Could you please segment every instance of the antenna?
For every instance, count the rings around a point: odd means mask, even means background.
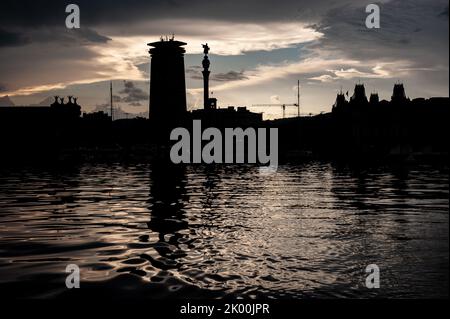
[[[297,88],[297,99],[298,113],[298,117],[300,117],[300,82],[298,79]]]
[[[110,81],[110,107],[111,117],[111,121],[113,121],[113,102],[112,87],[112,81]]]

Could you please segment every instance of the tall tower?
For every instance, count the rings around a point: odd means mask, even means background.
[[[169,39],[162,38],[157,42],[147,44],[152,47],[149,51],[151,58],[150,100],[149,111],[149,118],[153,121],[168,123],[173,122],[184,117],[187,110],[186,103],[186,92],[185,77],[184,56],[185,50],[183,47],[186,43],[179,41],[175,41],[173,37]]]
[[[209,69],[210,63],[208,56],[209,51],[210,49],[207,44],[203,45],[202,45],[204,49],[204,57],[202,63],[203,68],[202,75],[203,73],[204,93],[204,109],[210,109],[211,107],[209,96],[209,77],[210,73]]]

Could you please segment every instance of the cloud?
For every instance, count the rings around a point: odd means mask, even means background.
[[[270,99],[271,103],[275,104],[279,104],[280,103],[280,99],[279,95],[274,95],[270,97]]]
[[[202,67],[193,65],[195,66],[190,66],[185,69],[185,72],[189,78],[197,80],[202,80],[203,78],[203,76],[201,72],[202,68]]]
[[[331,75],[327,74],[323,74],[323,75],[312,77],[309,79],[323,82],[331,82],[335,80],[336,78]]]
[[[0,97],[0,106],[15,106],[14,102],[12,101],[8,95]]]
[[[401,69],[403,72],[395,72],[394,70],[390,70],[386,67],[390,64],[376,64],[371,70],[367,72],[361,71],[353,67],[345,69],[341,68],[336,70],[327,70],[331,74],[325,74],[309,78],[309,79],[324,82],[330,82],[343,79],[345,80],[359,78],[359,79],[364,78],[368,79],[381,78],[389,78],[393,76],[397,76],[397,77],[401,74],[405,75],[410,69],[406,68]],[[397,65],[399,67],[406,62],[398,61]]]
[[[21,47],[20,50],[11,47],[0,49],[0,83],[8,82],[7,93],[11,95],[25,94],[62,88],[72,84],[91,83],[107,79],[111,79],[113,74],[120,69],[114,64],[110,64],[107,59],[103,60],[103,57],[86,46],[74,46],[70,48],[53,43],[49,43],[44,45],[34,43]]]
[[[279,79],[287,78],[292,75],[310,78],[313,74],[335,67],[337,65],[348,67],[361,65],[361,62],[356,60],[349,60],[338,58],[331,58],[324,56],[307,57],[299,62],[288,62],[271,65],[261,65],[251,70],[246,70],[246,78],[217,85],[211,88],[216,91],[225,90],[229,90],[240,87],[261,85],[261,84]]]
[[[243,71],[238,72],[232,70],[224,73],[215,73],[211,74],[210,79],[210,81],[220,82],[237,81],[242,80],[247,78]],[[192,79],[199,80],[203,80],[202,67],[198,66],[191,66],[187,68],[186,69],[186,74]]]
[[[57,43],[66,46],[72,46],[87,45],[95,43],[106,43],[112,39],[108,37],[100,34],[93,29],[85,27],[78,29],[68,29],[64,27],[43,27],[35,29],[28,29],[20,27],[12,30],[6,30],[0,29],[0,47],[15,47],[24,46],[33,43]]]
[[[237,81],[245,79],[247,79],[247,77],[244,73],[244,71],[237,72],[235,71],[230,71],[226,73],[217,73],[212,75],[211,80],[213,81],[222,82],[233,81]]]
[[[148,56],[148,48],[146,44],[152,40],[159,39],[161,34],[167,31],[167,26],[170,26],[170,30],[175,33],[176,38],[187,43],[186,48],[187,54],[199,54],[203,52],[202,45],[207,41],[211,49],[210,54],[217,55],[241,55],[246,52],[263,51],[270,51],[285,48],[290,48],[302,43],[306,43],[316,40],[321,37],[321,33],[304,23],[296,21],[264,22],[256,23],[251,22],[233,23],[229,21],[178,19],[170,19],[166,20],[151,20],[144,25],[136,28],[135,33],[130,33],[134,25],[127,26],[127,34],[109,29],[100,29],[101,33],[107,34],[112,39],[111,48],[114,48],[116,54],[122,56],[141,57]]]
[[[143,63],[138,63],[137,62],[136,67],[141,73],[144,78],[149,78],[150,74],[150,70],[149,65],[150,65],[149,61],[147,61]]]
[[[439,17],[443,17],[448,19],[449,15],[449,7],[447,4],[447,8],[446,6],[441,13],[439,13],[438,17],[439,15]]]
[[[29,33],[29,38],[34,40],[32,42],[54,42],[66,45],[70,45],[74,46],[78,45],[101,44],[106,43],[112,39],[100,34],[93,29],[85,27],[78,29],[68,29],[63,27],[61,28],[43,28],[35,30]]]
[[[26,44],[29,43],[29,39],[24,36],[23,34],[16,32],[12,32],[1,29],[0,30],[0,47],[11,46],[21,46]]]
[[[51,105],[54,101],[54,97],[50,96],[47,97],[43,100],[38,103],[34,104],[31,105],[33,106],[47,106]]]
[[[212,90],[219,91],[233,103],[252,103],[253,95],[267,100],[268,91],[286,99],[275,87],[277,82],[285,85],[294,78],[326,91],[336,87],[337,82],[350,82],[357,78],[370,81],[379,88],[388,79],[409,81],[412,92],[448,95],[448,0],[377,1],[381,8],[381,29],[365,29],[365,4],[358,0],[318,0],[313,2],[305,0],[239,0],[217,1],[195,0],[188,1],[140,0],[119,1],[99,0],[94,2],[85,0],[76,1],[81,9],[81,30],[69,30],[64,27],[65,4],[47,0],[37,1],[25,0],[19,1],[5,0],[0,11],[1,31],[5,36],[0,37],[0,82],[9,84],[2,89],[7,95],[28,94],[86,83],[95,88],[99,81],[126,79],[145,92],[149,90],[140,81],[148,79],[149,60],[147,43],[158,39],[160,35],[175,32],[176,38],[188,42],[186,61],[202,51],[201,44],[207,42],[211,48],[212,74]],[[202,96],[197,94],[199,83],[190,79],[202,80],[200,68],[186,68],[188,86],[194,88],[187,94],[191,105],[195,105]],[[97,101],[88,101],[91,106],[104,99],[104,86],[98,86]],[[123,93],[126,103],[146,103],[136,100],[136,94]],[[313,91],[311,101],[323,99],[323,93]],[[308,90],[301,98],[308,99]]]
[[[184,18],[199,19],[209,17],[213,20],[219,21],[246,22],[250,21],[257,22],[270,22],[288,19],[317,19],[323,12],[337,5],[335,0],[324,0],[311,2],[307,0],[285,0],[281,1],[271,0],[235,0],[221,1],[199,0],[184,1],[164,0],[135,0],[121,1],[99,0],[94,1],[88,0],[77,0],[77,4],[81,9],[81,25],[90,26],[109,25],[128,26],[132,20],[135,25],[148,21],[149,18],[162,20],[171,18],[176,19]],[[3,0],[0,15],[0,20],[4,26],[16,26],[20,25],[34,28],[42,26],[53,26],[63,24],[66,16],[65,8],[68,3],[49,0],[42,0],[38,2],[31,0],[23,0],[19,3],[15,0]],[[361,0],[346,0],[347,3],[356,3]]]
[[[122,101],[122,97],[118,95],[112,95],[113,102],[120,102]]]
[[[314,28],[324,35],[310,47],[313,49],[333,52],[349,58],[361,60],[377,60],[381,62],[401,59],[406,60],[419,67],[441,64],[448,64],[448,22],[438,18],[439,13],[445,12],[445,8],[448,8],[448,1],[442,0],[427,1],[423,0],[412,0],[406,1],[393,0],[386,2],[380,3],[380,29],[366,29],[365,24],[366,14],[364,8],[365,4],[353,5],[346,4],[328,11]]]
[[[125,94],[125,96],[121,98],[121,101],[129,103],[138,102],[149,99],[149,95],[144,91],[140,88],[136,87],[134,83],[131,81],[124,81],[124,89],[119,92],[121,94]]]

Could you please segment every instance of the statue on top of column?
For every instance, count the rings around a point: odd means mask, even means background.
[[[202,46],[204,50],[204,54],[206,55],[208,54],[210,49],[207,43],[206,44],[202,44]]]

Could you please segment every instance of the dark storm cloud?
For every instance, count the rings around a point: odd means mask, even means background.
[[[244,0],[192,0],[188,1],[180,0],[95,0],[77,0],[80,10],[82,28],[95,28],[100,27],[111,32],[124,34],[149,33],[146,23],[157,20],[178,19],[220,20],[234,22],[276,22],[299,21],[309,23],[319,23],[323,26],[333,27],[340,24],[341,18],[354,28],[363,26],[366,15],[364,8],[368,3],[357,0],[336,1],[332,0],[313,1],[307,0]],[[31,28],[35,29],[43,28],[64,27],[66,15],[65,7],[68,3],[57,1],[43,0],[39,1],[23,0],[7,0],[2,2],[2,9],[0,13],[0,20],[5,31],[11,31],[11,28]],[[416,4],[420,7],[437,7],[436,16],[440,14],[448,17],[448,1],[400,1],[394,0],[390,2],[381,3],[382,11],[382,20],[394,18],[399,14],[406,17]],[[83,37],[94,42],[106,39],[91,31]],[[402,12],[397,12],[392,17],[390,11],[401,7],[406,10]],[[171,32],[170,25],[164,24],[167,33]],[[325,16],[326,21],[322,21]]]
[[[86,28],[82,28],[78,29],[74,29],[69,31],[72,32],[73,36],[74,39],[78,39],[82,41],[82,42],[99,43],[105,43],[112,39],[109,39],[111,38],[99,34],[99,33],[92,29]]]
[[[202,72],[201,74],[202,67],[193,65],[195,66],[190,66],[186,68],[185,72],[189,77],[189,78],[197,80],[202,80],[203,78]]]
[[[428,30],[427,35],[431,40],[446,32],[429,29],[434,27],[429,19],[443,16],[448,18],[448,1],[439,0],[381,1],[381,29],[368,32],[364,24],[367,14],[364,9],[367,3],[356,0],[337,1],[331,0],[314,1],[304,0],[285,0],[281,1],[271,0],[211,0],[133,0],[123,1],[99,0],[95,1],[81,0],[76,1],[80,8],[81,22],[82,29],[71,32],[63,30],[66,16],[65,9],[67,3],[47,0],[39,1],[19,1],[7,0],[2,2],[1,17],[3,32],[9,32],[9,37],[5,37],[3,45],[16,45],[23,44],[27,41],[50,41],[80,44],[88,42],[105,43],[114,35],[146,35],[150,31],[163,34],[172,32],[170,23],[161,23],[168,19],[205,20],[216,20],[251,23],[288,22],[295,21],[309,23],[314,28],[324,34],[323,41],[318,44],[358,54],[379,55],[380,51],[373,48],[376,44],[391,49],[399,46],[410,45],[415,37],[414,29]],[[191,29],[187,24],[185,34],[203,32],[197,28]],[[210,30],[204,29],[205,37],[209,35]],[[22,31],[14,33],[13,28]],[[145,74],[148,70],[141,69]]]
[[[230,71],[226,73],[219,73],[213,74],[213,76],[211,78],[212,81],[223,82],[230,81],[243,80],[248,78],[244,73],[244,71],[238,72],[234,71]]]
[[[336,1],[330,0],[312,2],[304,0],[286,0],[282,1],[268,0],[248,0],[244,1],[236,0],[192,0],[188,1],[180,0],[130,0],[126,1],[102,0],[77,0],[76,3],[80,8],[82,23],[87,23],[88,26],[101,25],[117,23],[117,24],[135,22],[152,19],[185,18],[218,19],[232,21],[268,21],[283,20],[298,17],[311,17],[321,12],[323,7],[332,7],[336,5]],[[2,1],[2,11],[0,11],[0,20],[4,26],[29,26],[33,27],[52,26],[63,24],[66,16],[65,7],[70,2],[43,0],[39,1],[25,0],[20,1],[14,0]]]
[[[448,20],[449,14],[449,8],[448,6],[438,15],[441,17],[446,17]]]
[[[26,87],[31,87],[39,85],[46,85],[70,82],[82,79],[87,79],[101,77],[104,72],[114,73],[114,70],[108,65],[101,65],[94,63],[89,63],[97,58],[97,54],[85,46],[77,45],[73,45],[68,48],[64,45],[58,43],[50,42],[44,45],[41,43],[32,43],[26,46],[20,47],[3,47],[0,51],[0,82],[8,84],[7,91],[12,91]]]
[[[33,42],[43,43],[50,42],[60,43],[66,45],[86,45],[94,43],[105,43],[112,39],[105,36],[101,35],[94,30],[89,28],[72,29],[62,28],[44,28],[44,29],[29,31],[29,37],[33,39]]]
[[[122,97],[122,101],[125,102],[129,103],[142,101],[146,100],[150,97],[149,96],[146,92],[139,88],[135,86],[135,84],[131,81],[125,81],[124,84],[124,89],[118,93],[122,94],[126,94],[124,95],[126,96]]]
[[[0,29],[0,47],[9,46],[20,46],[29,43],[29,39],[24,35],[22,34],[17,32],[13,32]]]
[[[258,27],[274,22],[279,25],[301,22],[322,33],[322,37],[305,46],[301,54],[320,55],[324,52],[331,52],[333,58],[354,59],[362,63],[356,68],[362,72],[376,61],[391,63],[402,60],[412,61],[415,68],[431,68],[438,63],[448,68],[448,0],[439,0],[379,1],[381,9],[381,30],[367,30],[364,23],[366,17],[365,6],[371,1],[351,0],[322,0],[318,1],[302,0],[166,0],[130,0],[126,1],[108,0],[77,0],[81,13],[81,30],[69,30],[65,28],[65,7],[69,2],[53,1],[7,0],[2,2],[0,13],[1,28],[0,35],[0,82],[7,83],[10,90],[28,86],[70,82],[118,76],[131,79],[130,74],[116,74],[120,69],[108,61],[100,65],[101,58],[110,57],[118,38],[168,34],[177,32],[187,38],[191,36],[203,39],[223,41],[222,33],[228,29],[240,28],[235,36],[230,37],[233,44],[243,44],[243,51],[235,50],[239,54],[248,50],[253,34],[259,32]],[[124,103],[136,103],[149,98],[147,94],[139,88],[137,82],[129,82],[122,92]],[[246,72],[227,71],[231,69],[240,70],[242,65],[227,65],[218,70],[226,73],[211,74],[211,80],[226,82],[245,78]],[[128,62],[136,67],[148,79],[149,64],[133,60]],[[274,63],[277,54],[271,46],[263,47],[269,53],[261,65]],[[188,77],[201,80],[201,70],[197,68],[186,68]],[[245,23],[257,25],[255,30],[247,30]],[[276,43],[283,40],[274,28]],[[97,44],[105,44],[109,51],[102,51]],[[147,57],[144,42],[141,55]],[[247,64],[243,67],[251,75],[251,68]],[[335,65],[332,69],[340,69],[342,65]],[[95,44],[95,51],[88,45]],[[238,27],[233,23],[244,23]],[[444,79],[448,83],[446,72]]]
[[[86,45],[94,43],[105,43],[111,40],[110,38],[102,35],[90,28],[70,29],[63,27],[51,27],[53,28],[27,29],[22,28],[11,31],[0,30],[0,47],[17,46],[21,46],[33,43],[48,43],[53,42],[68,45]]]
[[[337,50],[345,53],[350,57],[365,61],[371,59],[381,61],[385,60],[400,59],[414,61],[419,65],[429,65],[437,63],[444,63],[448,55],[448,21],[436,18],[446,7],[448,2],[444,0],[427,1],[423,0],[411,0],[407,1],[393,0],[388,2],[380,4],[380,29],[366,29],[365,24],[366,14],[363,6],[345,5],[326,12],[320,23],[315,27],[325,35],[312,47],[323,49]]]
[[[243,80],[249,78],[244,74],[244,70],[239,72],[231,70],[225,73],[213,73],[210,77],[210,81],[223,82],[232,81]],[[191,79],[200,80],[204,79],[203,78],[202,71],[202,67],[198,66],[189,66],[186,70],[186,74],[188,74]]]

